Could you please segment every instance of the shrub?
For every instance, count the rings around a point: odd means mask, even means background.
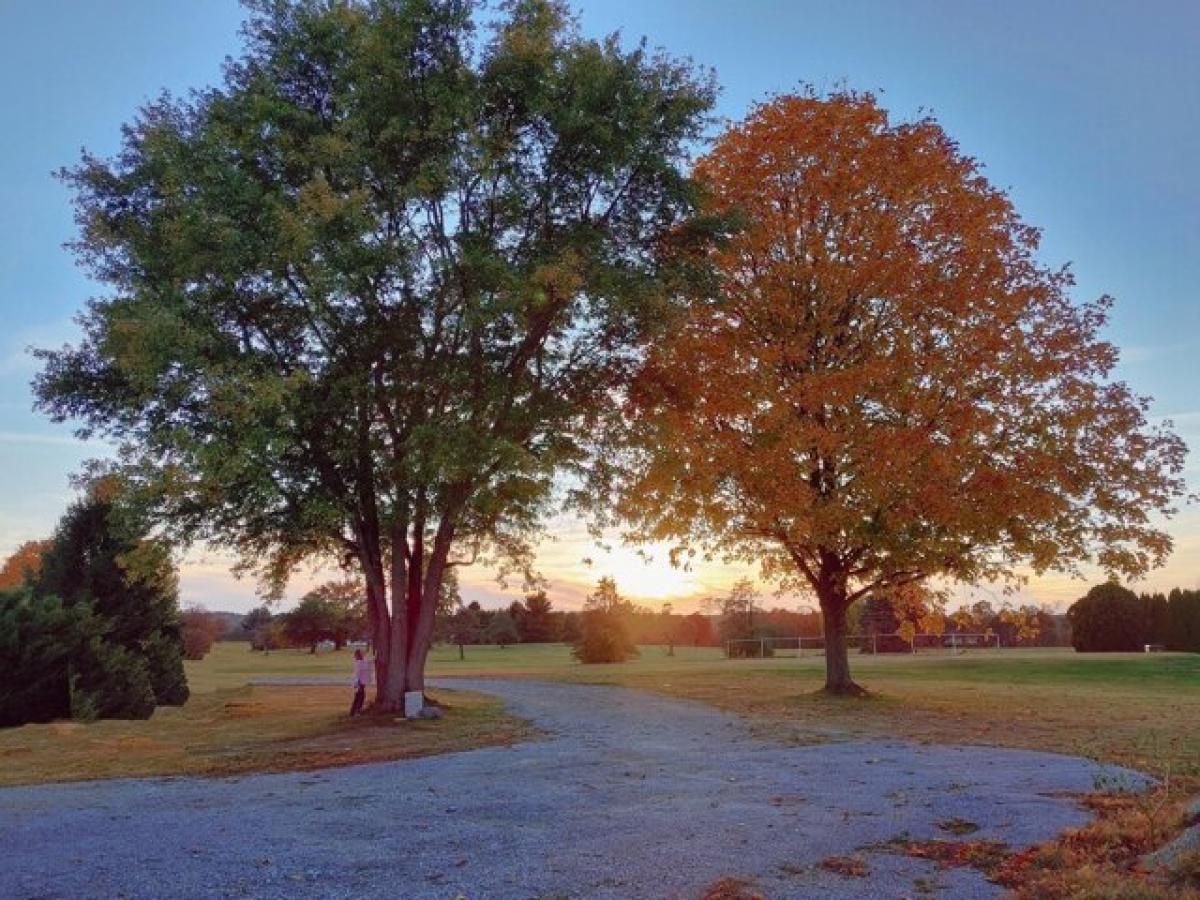
[[[1138,651],[1142,649],[1145,639],[1145,606],[1137,595],[1114,581],[1095,586],[1069,608],[1068,615],[1072,629],[1072,643],[1077,652],[1090,652]]]
[[[580,635],[574,644],[573,655],[582,663],[607,663],[622,662],[640,655],[631,635],[628,622],[633,610],[632,604],[622,598],[617,591],[615,582],[610,578],[602,578],[598,584],[596,591],[587,599],[580,623]]]
[[[587,612],[582,616],[580,637],[574,645],[573,654],[581,663],[612,663],[623,662],[638,656],[639,652],[630,635],[626,623],[619,617],[612,614],[600,612]]]
[[[224,626],[219,618],[199,607],[192,607],[184,612],[182,618],[182,635],[184,659],[195,661],[203,660],[216,640],[224,631]]]
[[[84,721],[99,719],[147,719],[153,714],[158,699],[144,655],[108,640],[98,631],[88,636],[82,652],[70,662],[71,684],[71,718]],[[182,697],[186,701],[186,685]]]

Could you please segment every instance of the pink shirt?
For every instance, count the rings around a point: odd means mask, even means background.
[[[355,685],[361,684],[368,687],[372,682],[373,674],[373,666],[370,660],[364,659],[354,661]]]

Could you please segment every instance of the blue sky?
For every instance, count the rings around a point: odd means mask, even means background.
[[[630,41],[641,38],[715,69],[723,89],[718,114],[739,118],[753,101],[802,83],[876,90],[895,115],[906,118],[928,109],[1011,197],[1027,220],[1044,229],[1043,261],[1074,265],[1080,300],[1108,293],[1118,301],[1108,336],[1124,350],[1119,375],[1155,398],[1154,415],[1171,417],[1191,446],[1200,449],[1200,6],[1193,2],[887,2],[770,2],[766,0],[586,0],[577,6],[586,33],[620,31]],[[29,345],[56,345],[73,338],[73,313],[99,288],[86,280],[60,245],[74,234],[68,194],[50,173],[77,160],[81,146],[103,154],[116,150],[120,125],[163,88],[178,92],[218,81],[222,57],[238,52],[242,9],[233,0],[40,0],[0,0],[0,465],[0,556],[28,538],[46,535],[71,496],[67,477],[104,446],[84,446],[31,411]],[[684,577],[591,548],[578,522],[563,521],[558,541],[543,548],[540,563],[568,606],[597,575],[615,572],[631,593],[647,599],[694,597],[719,588],[739,573],[719,566]],[[253,585],[230,579],[224,559],[193,554],[184,566],[183,597],[217,608],[245,609],[253,603]],[[1200,512],[1193,505],[1170,525],[1178,546],[1170,566],[1149,579],[1153,587],[1200,586]],[[1080,584],[1053,579],[1031,584],[1028,596],[1061,604],[1083,592]],[[467,596],[499,598],[486,572],[465,577]],[[1188,470],[1193,489],[1200,489],[1200,452],[1192,451]],[[578,566],[585,555],[597,559],[590,571]]]

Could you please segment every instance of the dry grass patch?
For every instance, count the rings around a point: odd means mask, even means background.
[[[869,873],[868,867],[862,859],[856,857],[832,856],[820,860],[819,867],[847,878],[865,878]]]
[[[751,883],[745,880],[731,877],[723,877],[714,882],[707,887],[702,895],[702,900],[764,900],[763,895],[754,890]]]
[[[1051,900],[1079,897],[1112,898],[1200,898],[1200,882],[1189,884],[1187,875],[1168,870],[1147,871],[1139,864],[1143,856],[1161,846],[1187,824],[1188,798],[1200,788],[1200,781],[1186,780],[1175,784],[1153,819],[1147,817],[1143,800],[1131,794],[1093,794],[1081,800],[1097,817],[1085,827],[1068,831],[1054,840],[1014,854],[993,873],[995,881],[1012,889],[1018,897]]]
[[[308,686],[286,687],[249,686],[196,695],[182,708],[159,708],[150,720],[32,725],[0,731],[0,786],[94,779],[174,775],[224,776],[256,772],[284,772],[424,756],[518,742],[536,733],[529,724],[506,713],[501,702],[492,696],[460,691],[437,693],[446,714],[437,721],[409,721],[389,716],[368,716],[355,720],[348,719],[349,691],[341,687]]]

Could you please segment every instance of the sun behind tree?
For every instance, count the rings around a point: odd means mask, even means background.
[[[745,223],[713,257],[720,286],[709,295],[691,297],[684,317],[652,352],[628,404],[637,447],[626,474],[623,509],[639,539],[706,545],[739,559],[763,561],[766,574],[817,596],[824,616],[828,692],[856,693],[846,650],[847,610],[870,592],[941,578],[966,582],[1014,579],[1022,569],[1070,571],[1085,560],[1133,576],[1165,561],[1171,538],[1151,521],[1183,494],[1184,444],[1167,430],[1146,424],[1147,402],[1110,377],[1118,351],[1099,337],[1111,301],[1073,305],[1069,271],[1047,269],[1036,260],[1038,235],[933,120],[893,124],[871,94],[785,95],[755,108],[746,121],[729,129],[697,167],[710,214]]]
[[[610,577],[603,577],[599,581],[595,590],[586,600],[582,617],[580,635],[573,648],[575,658],[584,663],[611,663],[624,662],[640,655],[631,634],[629,621],[634,612],[634,605],[619,594],[615,580]]]

